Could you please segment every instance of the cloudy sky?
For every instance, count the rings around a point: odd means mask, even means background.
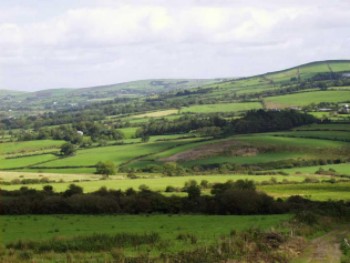
[[[178,0],[174,1],[164,0],[49,0],[0,0],[0,89],[27,90],[34,90],[65,87],[82,87],[115,83],[133,80],[156,78],[210,78],[243,76],[281,69],[310,61],[329,59],[350,59],[350,0],[283,0]]]

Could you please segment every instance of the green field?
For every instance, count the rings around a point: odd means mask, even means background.
[[[256,109],[261,109],[262,105],[258,102],[245,102],[243,103],[218,103],[214,104],[198,105],[187,107],[181,109],[181,112],[205,113],[222,112],[235,112],[251,110]]]
[[[0,171],[0,182],[10,182],[14,180],[36,179],[48,179],[51,181],[55,181],[57,182],[62,181],[69,182],[85,180],[99,180],[101,179],[101,175],[93,174],[83,174],[51,173],[42,173],[26,172],[22,171],[20,172],[16,172]],[[120,175],[116,175],[115,178],[124,176],[122,174]]]
[[[282,133],[278,133],[277,136],[295,137],[300,138],[305,138],[324,139],[336,141],[345,141],[350,142],[350,132],[348,131],[336,131],[332,130],[334,131],[294,131]]]
[[[139,128],[136,127],[130,127],[126,128],[122,128],[118,129],[119,131],[123,133],[124,137],[124,138],[129,139],[130,139],[134,138],[136,134],[136,130]]]
[[[63,143],[63,141],[45,140],[38,141],[11,142],[0,143],[0,169],[7,169],[20,167],[24,167],[34,165],[53,160],[57,158],[53,153],[58,153],[60,147]]]
[[[96,168],[94,167],[90,167],[68,168],[56,167],[58,168],[52,167],[47,168],[37,167],[32,167],[28,168],[25,168],[21,169],[15,168],[10,170],[34,173],[46,173],[65,174],[93,174],[96,172]]]
[[[236,180],[245,179],[252,180],[257,183],[266,182],[270,182],[272,178],[278,182],[282,182],[286,180],[290,182],[301,182],[305,180],[305,178],[312,178],[322,180],[328,180],[333,177],[325,175],[317,175],[313,176],[307,175],[293,175],[289,176],[283,175],[204,175],[188,176],[166,177],[159,177],[159,175],[154,175],[153,177],[137,179],[121,179],[120,176],[111,176],[110,179],[104,180],[95,180],[91,177],[87,177],[91,181],[73,182],[84,189],[84,192],[91,192],[96,191],[102,187],[106,187],[109,189],[116,189],[125,190],[129,188],[133,188],[137,190],[141,185],[145,185],[155,191],[164,192],[167,186],[172,186],[178,188],[183,187],[185,183],[191,180],[196,180],[199,184],[202,180],[206,180],[209,183],[223,183],[229,180],[236,181]],[[45,184],[28,184],[24,185],[18,184],[13,184],[11,185],[0,185],[0,188],[4,190],[13,190],[18,189],[23,186],[39,190],[41,190]],[[67,190],[71,182],[49,183],[55,191],[60,192]],[[58,177],[53,176],[54,180]]]
[[[41,152],[48,149],[58,150],[60,146],[64,143],[64,141],[44,140],[40,140],[36,141],[30,141],[16,142],[12,142],[0,143],[0,155],[13,154],[23,154],[37,152]]]
[[[168,110],[164,110],[151,112],[147,112],[142,114],[134,115],[130,116],[130,118],[148,118],[146,117],[153,118],[157,118],[166,116],[171,115],[175,115],[179,112],[178,111],[177,109],[170,109]]]
[[[91,166],[95,165],[99,161],[104,161],[108,160],[113,161],[117,165],[123,164],[122,163],[141,156],[162,151],[168,148],[173,147],[179,142],[168,141],[166,142],[161,142],[149,143],[137,144],[121,145],[101,147],[96,148],[79,150],[74,156],[70,157],[64,158],[50,162],[44,164],[43,167],[48,167],[83,166]]]
[[[341,183],[324,183],[302,184],[293,184],[269,185],[259,186],[258,189],[266,192],[275,197],[287,197],[293,195],[300,195],[304,197],[309,199],[322,201],[333,200],[350,200],[350,182],[343,182]]]
[[[284,169],[282,170],[290,174],[301,173],[306,175],[309,174],[313,174],[321,168],[325,170],[333,169],[334,170],[338,173],[336,174],[346,175],[350,176],[350,163],[344,163],[340,164],[331,164],[319,166],[300,167],[288,169]]]
[[[318,152],[314,149],[318,150],[323,149],[340,149],[338,147],[349,146],[350,144],[345,142],[340,142],[328,140],[315,139],[305,138],[292,138],[275,136],[276,133],[266,133],[264,134],[260,134],[240,135],[236,137],[238,140],[251,143],[262,145],[271,145],[289,147],[293,147],[297,148],[300,147],[306,149],[308,148],[315,151],[316,154]]]
[[[268,97],[264,99],[269,109],[270,108],[283,108],[296,106],[300,107],[309,105],[313,103],[328,102],[346,102],[350,101],[350,91],[314,91],[310,92],[304,92],[286,95],[280,96]]]
[[[201,244],[206,244],[214,241],[222,235],[228,235],[231,230],[243,230],[252,227],[260,227],[264,229],[275,226],[281,221],[289,219],[291,215],[245,216],[214,216],[192,215],[140,215],[59,215],[49,216],[34,215],[30,216],[0,216],[0,224],[2,228],[2,242],[7,243],[21,239],[24,240],[29,239],[33,240],[48,239],[54,236],[65,236],[86,235],[96,233],[105,233],[109,234],[121,232],[138,233],[150,232],[152,231],[161,233],[162,238],[168,239],[169,238],[174,239],[179,233],[188,232],[192,233],[198,236]],[[54,232],[56,228],[60,232]]]
[[[350,124],[343,124],[335,123],[331,123],[329,124],[313,124],[300,127],[294,129],[294,130],[307,131],[349,131],[350,133]]]
[[[53,240],[57,242],[69,238],[77,238],[90,237],[95,234],[111,236],[118,234],[126,234],[143,235],[153,233],[159,235],[159,239],[153,244],[136,245],[126,244],[118,249],[126,256],[137,256],[141,254],[146,254],[152,257],[187,251],[192,251],[197,248],[215,245],[221,238],[230,236],[230,234],[254,228],[267,231],[286,230],[284,222],[291,219],[292,215],[269,215],[239,216],[225,215],[221,216],[201,215],[84,215],[53,215],[0,216],[0,225],[2,229],[2,244],[10,244],[14,242],[24,242],[33,241],[45,243]],[[116,252],[107,248],[99,251],[91,251],[64,253],[54,252],[30,254],[35,262],[66,262],[67,258],[78,258],[84,262],[93,262],[97,259],[111,259],[111,253]],[[14,251],[8,256],[19,253],[19,257],[25,254],[24,250]],[[120,262],[107,260],[107,262]]]
[[[218,164],[225,163],[248,164],[256,164],[283,160],[300,159],[330,158],[343,157],[344,151],[350,147],[350,143],[342,141],[349,139],[348,132],[330,132],[326,131],[324,132],[296,132],[272,133],[259,134],[239,135],[229,137],[231,139],[207,141],[209,142],[194,143],[174,148],[159,154],[154,155],[153,158],[159,158],[159,160],[177,160],[187,166],[191,166],[201,164]],[[241,148],[256,148],[258,151],[248,155],[237,155],[228,153],[228,149],[235,149],[240,145]],[[225,144],[232,144],[225,150],[213,152],[211,149],[215,149],[216,145],[220,145],[225,146]],[[208,150],[208,154],[194,158],[193,156],[199,152],[203,152]],[[178,153],[185,154],[182,158]],[[192,159],[188,160],[190,155]],[[303,133],[307,133],[308,137]],[[340,141],[332,141],[336,139]],[[142,165],[139,162],[138,166]]]
[[[19,158],[9,159],[0,159],[0,169],[11,169],[29,166],[35,165],[39,165],[43,163],[57,159],[57,156],[56,156],[52,154],[44,154],[42,155],[37,155]]]
[[[47,170],[47,167],[57,169],[55,170],[49,170],[56,173],[59,168],[67,169],[68,173],[84,172],[85,169],[95,165],[99,161],[105,161],[109,160],[118,165],[131,160],[135,158],[153,153],[157,153],[180,144],[185,143],[192,139],[172,141],[143,143],[143,144],[138,143],[119,145],[101,147],[78,150],[75,155],[69,157],[61,158],[52,154],[44,154],[18,158],[10,159],[5,159],[5,155],[0,156],[1,161],[0,166],[3,169],[16,168],[28,169],[29,166],[35,166],[36,171],[41,170]],[[19,151],[25,148],[29,155],[33,153],[33,150],[38,151],[44,149],[45,141],[37,141],[29,143],[37,148],[26,148],[28,147],[26,143],[20,143],[12,145],[11,152],[15,150]],[[56,145],[61,145],[61,141],[55,141]],[[76,170],[82,168],[84,169],[84,171]],[[8,148],[2,150],[8,152]]]
[[[216,156],[212,156],[191,161],[183,161],[183,165],[191,167],[195,165],[210,164],[222,164],[226,163],[243,164],[258,164],[271,162],[276,161],[287,160],[299,158],[308,158],[311,156],[290,152],[280,152],[276,153],[264,153],[258,154],[254,156],[228,156],[222,155]]]

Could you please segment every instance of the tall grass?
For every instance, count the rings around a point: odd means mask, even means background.
[[[160,235],[157,233],[141,234],[121,233],[112,235],[104,234],[95,234],[88,236],[78,236],[70,238],[58,237],[43,241],[24,241],[20,240],[13,243],[9,243],[6,247],[9,249],[14,249],[23,251],[26,250],[32,250],[38,253],[51,251],[61,253],[71,251],[90,252],[94,251],[94,252],[111,250],[113,248],[120,248],[128,246],[135,247],[146,244],[156,244],[160,239]]]

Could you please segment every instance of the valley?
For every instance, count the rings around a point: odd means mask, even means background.
[[[88,257],[95,259],[124,260],[115,262],[143,262],[147,259],[160,260],[166,258],[170,263],[193,252],[193,262],[206,262],[199,256],[205,254],[218,260],[264,257],[290,260],[302,250],[303,244],[316,235],[332,230],[329,222],[336,224],[337,220],[348,220],[350,195],[350,60],[333,60],[315,62],[276,72],[241,78],[187,80],[183,79],[137,81],[93,88],[75,89],[62,89],[33,92],[0,92],[0,199],[3,205],[0,209],[4,262],[24,262],[28,259],[47,262]],[[105,238],[115,238],[120,244],[113,249],[87,248]],[[276,246],[267,242],[265,234],[278,235]],[[287,257],[290,242],[300,242],[298,244]],[[291,233],[297,233],[305,239],[301,242]],[[239,255],[234,253],[238,248],[245,252]],[[45,240],[53,246],[45,248]],[[243,234],[247,242],[241,243]],[[261,243],[269,247],[260,248]]]

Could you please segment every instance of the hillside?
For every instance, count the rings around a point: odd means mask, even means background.
[[[268,261],[289,262],[285,257],[293,247],[293,257],[318,258],[318,254],[300,253],[306,241],[333,225],[338,226],[342,217],[348,221],[350,193],[350,61],[326,61],[306,64],[291,69],[238,79],[212,80],[145,80],[91,88],[45,90],[31,93],[3,92],[0,98],[0,216],[5,252],[0,255],[0,262],[28,262],[29,258],[34,261],[53,262],[76,258],[100,261],[102,255],[105,262],[150,262],[150,254],[152,259],[167,257],[165,262],[188,262],[189,257],[194,255],[192,262],[223,262],[238,255],[235,251],[248,251],[253,257],[248,262],[266,262],[257,259],[254,248],[273,253]],[[328,243],[328,236],[311,241],[308,250],[317,251],[342,240],[334,230]],[[270,233],[256,231],[257,227],[274,230]],[[110,246],[115,242],[121,242],[120,249]],[[339,259],[341,251],[335,248],[335,258]],[[216,259],[208,261],[208,250]],[[231,246],[235,246],[222,254],[215,251],[222,251]],[[282,256],[280,261],[276,256],[276,248]],[[349,237],[347,228],[341,237]],[[144,229],[150,229],[156,232],[148,234]],[[321,245],[317,248],[314,243],[321,240]],[[296,249],[295,242],[300,243],[300,248]]]
[[[86,105],[93,102],[101,102],[116,99],[116,98],[130,100],[153,96],[175,94],[176,96],[169,101],[183,100],[185,95],[185,100],[192,104],[191,100],[194,98],[202,103],[212,103],[212,100],[224,102],[234,101],[238,98],[253,98],[267,92],[274,93],[278,95],[278,91],[286,87],[294,86],[298,83],[305,82],[315,77],[325,77],[331,79],[344,73],[350,72],[350,60],[331,60],[325,61],[314,62],[275,72],[271,72],[249,77],[234,79],[209,79],[205,80],[201,79],[169,79],[147,80],[134,81],[109,85],[75,89],[57,89],[43,90],[35,92],[0,91],[0,96],[1,110],[5,111],[10,109],[51,110],[70,108],[78,106]]]
[[[2,99],[8,97],[17,96],[22,95],[27,93],[23,91],[19,91],[5,90],[0,90],[0,99]]]
[[[219,80],[205,80],[197,79],[193,80],[177,79],[160,79],[158,80],[144,80],[101,86],[73,89],[56,89],[44,90],[33,92],[22,92],[0,91],[0,102],[3,110],[20,108],[43,109],[58,109],[71,108],[72,106],[85,105],[92,102],[111,100],[119,98],[133,99],[176,90],[189,89],[212,83]]]
[[[308,85],[310,81],[319,80],[329,81],[341,79],[343,75],[346,79],[350,70],[350,60],[332,60],[328,61],[324,61],[314,62],[275,72],[267,73],[250,77],[235,79],[204,85],[200,88],[201,92],[185,94],[187,100],[191,100],[191,95],[196,98],[197,101],[203,101],[200,103],[212,103],[213,99],[217,101],[227,102],[245,99],[251,99],[255,100],[267,96],[284,94],[293,92],[299,90],[305,90],[315,88]],[[339,82],[336,85],[343,86],[343,83]]]

